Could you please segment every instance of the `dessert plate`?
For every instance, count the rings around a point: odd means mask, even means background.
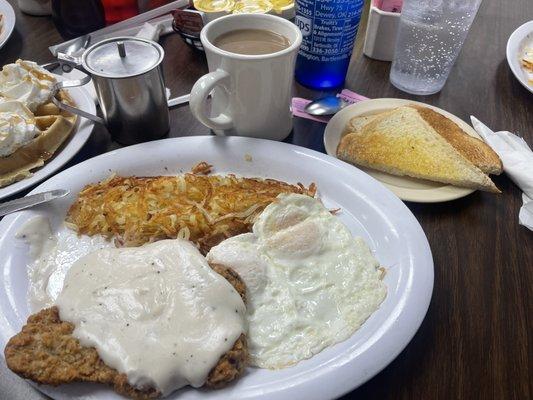
[[[338,112],[327,124],[324,135],[324,143],[327,154],[336,158],[338,144],[346,132],[345,128],[352,117],[376,114],[391,109],[409,104],[414,104],[430,108],[452,120],[467,133],[472,136],[480,138],[476,131],[469,125],[454,115],[437,107],[423,103],[404,99],[384,98],[380,99],[372,99],[353,104]],[[397,176],[366,168],[358,167],[382,183],[402,200],[424,203],[443,202],[457,199],[468,195],[476,190],[457,187],[451,185],[412,178]]]
[[[0,30],[0,48],[2,48],[12,34],[15,25],[16,19],[14,11],[11,5],[5,0],[0,0],[0,13],[1,17]]]
[[[26,179],[14,183],[0,189],[0,200],[13,195],[20,191],[27,189],[40,182],[54,173],[64,165],[81,149],[88,139],[93,129],[93,122],[83,118],[78,117],[74,128],[70,136],[53,157],[45,162],[44,166],[34,171],[33,175]],[[67,90],[76,104],[78,108],[93,114],[97,113],[95,103],[85,88],[72,88]]]
[[[32,216],[43,215],[50,219],[53,231],[66,229],[62,223],[69,207],[78,193],[86,184],[102,180],[111,174],[144,176],[177,174],[188,171],[201,160],[214,165],[214,173],[233,173],[241,176],[273,178],[293,183],[300,182],[306,185],[316,182],[319,196],[327,208],[340,208],[338,215],[354,235],[362,236],[380,262],[388,270],[384,279],[388,292],[382,305],[351,338],[328,348],[311,358],[289,368],[278,370],[248,368],[244,376],[228,387],[218,390],[199,390],[188,387],[171,394],[168,398],[182,400],[201,399],[295,399],[320,400],[336,398],[354,389],[378,373],[396,357],[413,337],[425,316],[431,297],[433,285],[433,262],[428,242],[421,227],[409,209],[392,193],[373,178],[347,163],[309,149],[274,141],[237,137],[198,136],[168,139],[132,146],[104,154],[76,165],[54,176],[36,188],[34,193],[63,187],[71,191],[69,196],[38,208],[9,215],[0,222],[0,273],[3,277],[0,287],[0,349],[4,348],[8,338],[21,329],[29,314],[27,299],[27,272],[25,266],[29,263],[28,246],[14,235]],[[39,390],[56,399],[88,398],[93,399],[123,399],[109,388],[96,385],[72,384],[57,387],[37,386]]]
[[[506,48],[506,57],[510,68],[514,75],[524,87],[533,93],[533,84],[528,83],[525,71],[523,70],[520,62],[520,58],[526,45],[529,44],[529,46],[533,48],[533,20],[523,24],[512,33],[508,40]]]

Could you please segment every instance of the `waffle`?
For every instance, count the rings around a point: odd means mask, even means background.
[[[32,175],[32,170],[43,166],[45,162],[52,157],[69,136],[73,130],[76,122],[76,116],[60,109],[50,101],[40,106],[35,113],[35,123],[41,132],[31,141],[25,145],[19,148],[13,153],[5,157],[0,157],[0,188],[29,177]],[[56,96],[61,101],[67,104],[75,106],[74,102],[67,92],[60,90]]]

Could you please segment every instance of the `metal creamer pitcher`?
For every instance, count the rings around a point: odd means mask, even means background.
[[[118,37],[101,41],[88,48],[80,58],[58,54],[58,59],[82,68],[89,76],[83,80],[58,82],[57,89],[83,85],[92,78],[103,115],[103,119],[57,101],[59,107],[95,121],[104,123],[109,130],[113,139],[122,144],[132,144],[161,138],[169,132],[169,113],[161,65],[165,53],[160,45],[152,41],[134,37]]]

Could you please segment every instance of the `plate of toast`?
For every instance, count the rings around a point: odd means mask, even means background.
[[[324,136],[324,144],[328,154],[358,167],[382,183],[404,201],[422,202],[427,203],[449,201],[466,196],[477,190],[493,193],[501,192],[488,176],[500,174],[503,169],[501,161],[497,155],[479,136],[472,127],[457,117],[439,108],[422,103],[403,99],[384,98],[368,100],[349,106],[335,115],[327,125]]]

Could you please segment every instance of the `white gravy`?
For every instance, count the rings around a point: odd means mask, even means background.
[[[56,301],[61,319],[75,324],[73,335],[85,346],[93,346],[106,364],[127,375],[129,383],[138,387],[149,386],[157,388],[165,395],[187,384],[198,388],[203,385],[210,371],[244,331],[245,304],[231,284],[212,270],[194,245],[187,241],[178,239],[160,241],[135,248],[110,248],[98,250],[87,255],[75,262],[66,275],[63,288]]]
[[[29,255],[34,258],[37,257],[43,253],[47,252],[55,245],[55,240],[52,234],[49,222],[47,218],[43,216],[35,216],[24,224],[16,234],[16,238],[23,239],[30,247]]]
[[[112,242],[99,235],[90,236],[80,235],[69,229],[62,229],[56,234],[52,234],[48,218],[41,216],[36,216],[25,223],[15,236],[29,245],[30,262],[28,266],[28,303],[31,311],[36,312],[53,305],[62,288],[65,275],[75,261],[93,251],[103,248],[114,247]]]

